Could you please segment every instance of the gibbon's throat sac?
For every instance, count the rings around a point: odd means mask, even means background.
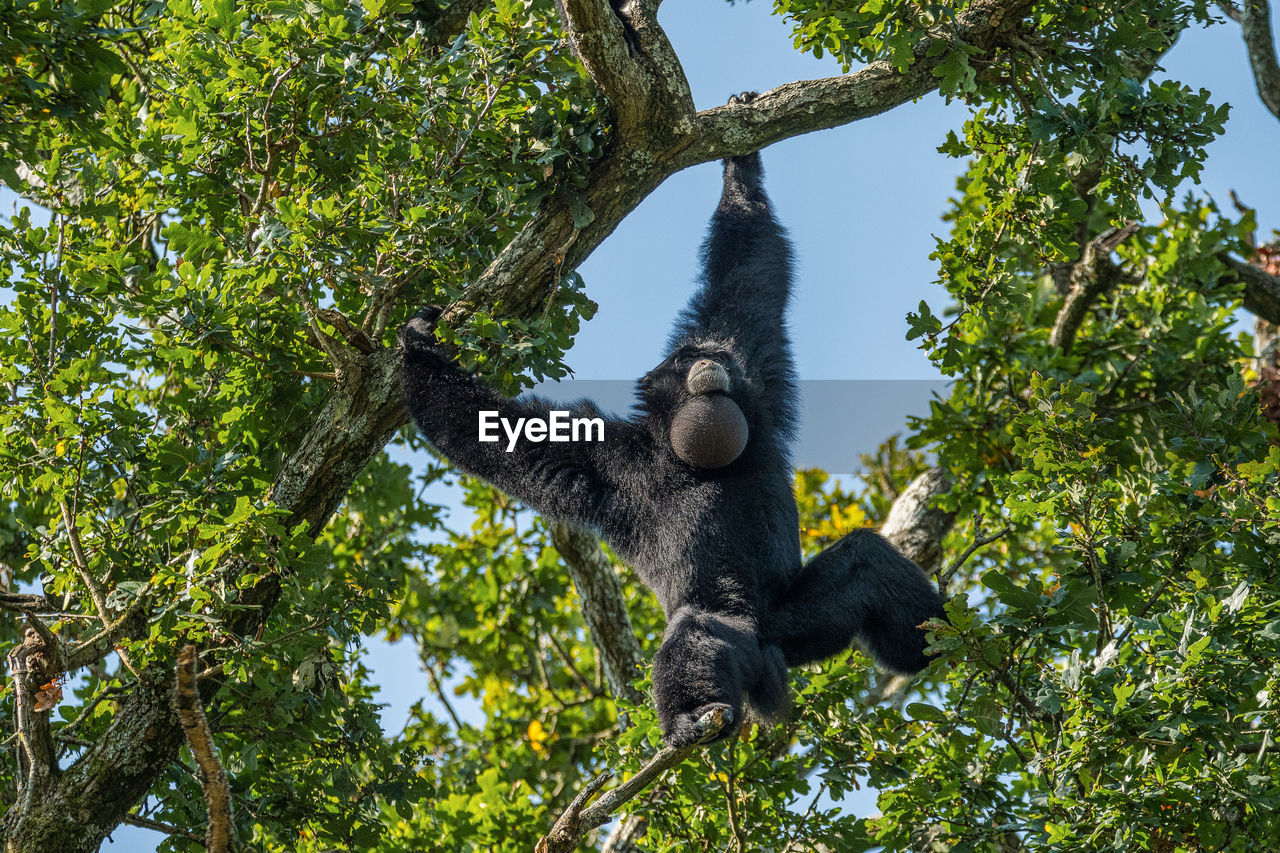
[[[745,449],[748,437],[748,424],[740,408],[730,397],[720,392],[698,395],[682,406],[673,418],[670,430],[671,446],[677,457],[687,464],[702,469],[713,469],[723,467],[735,461]]]

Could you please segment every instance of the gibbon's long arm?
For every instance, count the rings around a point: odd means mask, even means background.
[[[614,475],[622,473],[618,464],[641,454],[645,437],[633,424],[605,416],[588,401],[554,405],[538,397],[528,396],[513,400],[500,396],[477,379],[462,372],[435,341],[433,311],[428,310],[411,320],[401,333],[405,363],[403,378],[406,404],[425,437],[458,469],[481,478],[547,516],[600,530],[605,526],[617,490]],[[526,437],[522,428],[514,449],[503,419],[511,429],[532,419],[550,422],[553,410],[568,413],[562,420],[585,419],[603,421],[603,441],[598,430],[580,424],[578,440],[551,441],[549,435],[536,442]],[[481,441],[481,413],[496,413],[485,418],[494,441]]]
[[[781,350],[789,357],[785,328],[785,313],[792,286],[792,251],[782,227],[776,221],[762,183],[763,172],[759,153],[724,161],[724,189],[702,250],[704,270],[701,288],[695,293],[672,334],[672,340],[687,336],[730,340],[752,368],[759,365],[761,354],[768,353],[774,362]]]

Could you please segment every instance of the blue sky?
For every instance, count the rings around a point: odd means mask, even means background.
[[[798,287],[790,318],[798,370],[803,379],[919,379],[937,376],[916,344],[905,340],[905,315],[925,299],[939,315],[948,302],[929,254],[946,225],[940,221],[963,163],[936,153],[948,129],[957,128],[966,116],[965,106],[931,95],[872,119],[783,141],[764,151],[767,186],[781,221],[789,228],[798,258]],[[601,310],[580,335],[567,360],[578,377],[618,379],[639,376],[656,362],[671,319],[689,295],[698,245],[719,193],[719,164],[705,164],[673,176],[640,205],[579,269]],[[1235,188],[1246,202],[1257,206],[1263,232],[1280,226],[1280,171],[1273,167],[1280,146],[1280,123],[1264,109],[1253,87],[1237,25],[1188,32],[1169,54],[1167,76],[1214,93],[1215,102],[1232,104],[1226,135],[1212,144],[1201,187],[1229,210],[1228,190]],[[683,63],[698,109],[719,105],[736,91],[768,89],[789,81],[841,73],[837,63],[800,54],[791,47],[790,29],[765,3],[664,3],[659,16]]]
[[[947,131],[964,121],[964,107],[930,96],[870,120],[781,142],[764,152],[767,184],[781,220],[790,230],[798,258],[798,288],[791,312],[791,329],[799,372],[803,379],[931,379],[937,376],[915,344],[905,341],[905,315],[925,299],[939,314],[947,301],[929,256],[961,164],[935,152]],[[719,165],[707,164],[676,175],[655,191],[579,269],[601,311],[583,330],[567,360],[579,378],[620,379],[637,377],[656,363],[671,320],[691,292],[697,249],[720,190]],[[1213,91],[1216,102],[1233,104],[1226,135],[1212,145],[1200,188],[1228,207],[1228,190],[1235,188],[1247,202],[1258,206],[1263,235],[1280,225],[1280,174],[1273,162],[1280,145],[1280,124],[1262,106],[1253,87],[1237,25],[1230,24],[1186,34],[1165,62],[1170,77]],[[768,89],[785,82],[840,73],[837,65],[795,53],[788,26],[763,3],[704,2],[663,4],[660,18],[682,60],[699,109],[721,104],[736,91]],[[410,704],[428,692],[413,647],[374,642],[368,661],[385,687],[380,696],[389,706],[383,717],[390,732],[400,728]],[[153,850],[157,834],[123,827],[105,850]],[[864,792],[846,804],[861,814],[874,811],[874,793]],[[13,194],[0,189],[0,213],[12,212]],[[439,489],[430,498],[456,507],[456,496]]]

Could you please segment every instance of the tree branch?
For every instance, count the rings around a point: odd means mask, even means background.
[[[600,853],[636,853],[639,840],[643,837],[647,830],[649,819],[641,814],[631,813],[623,816],[610,832],[604,844],[601,848]],[[652,800],[658,791],[654,791],[648,799]]]
[[[205,840],[198,835],[175,826],[135,814],[128,814],[121,821],[126,824],[148,829],[203,844]]]
[[[582,608],[593,642],[601,655],[606,680],[614,697],[624,697],[634,704],[644,703],[644,695],[631,684],[638,674],[643,662],[643,656],[625,606],[621,584],[612,565],[594,535],[563,523],[552,523],[551,528],[551,542],[564,560],[582,603]]]
[[[187,645],[178,653],[174,704],[189,745],[201,772],[201,781],[207,808],[208,824],[205,840],[206,850],[212,853],[225,853],[230,847],[232,836],[232,805],[227,777],[217,757],[210,728],[201,703],[198,690],[195,646]]]
[[[639,63],[627,43],[625,26],[606,0],[559,0],[557,5],[572,47],[582,61],[588,74],[613,105],[618,125],[630,127],[643,115],[651,93],[651,77]]]
[[[91,596],[102,624],[106,627],[111,621],[104,591],[93,576],[82,547],[76,522],[66,501],[62,500],[59,505],[72,552],[72,562]]]
[[[621,133],[618,145],[590,169],[587,191],[577,195],[566,189],[547,198],[520,232],[441,318],[452,326],[460,325],[476,310],[498,307],[508,316],[525,316],[539,309],[564,272],[576,268],[616,227],[620,221],[671,174],[704,162],[751,153],[783,139],[877,115],[938,88],[933,71],[954,52],[951,43],[927,38],[918,46],[916,60],[905,72],[879,61],[854,74],[786,84],[759,95],[752,103],[720,106],[696,114],[688,124],[672,119],[665,99],[652,97],[630,133]],[[958,17],[952,38],[974,46],[995,45],[1001,35],[1011,31],[1031,4],[1026,0],[977,0]],[[647,56],[667,41],[655,22],[640,32]],[[593,218],[580,228],[575,225],[575,210],[589,209]],[[674,53],[665,67],[673,74],[680,68]]]
[[[1079,260],[1071,266],[1068,278],[1069,288],[1064,303],[1057,316],[1048,342],[1069,354],[1076,334],[1096,298],[1124,280],[1124,273],[1109,257],[1111,252],[1139,229],[1137,222],[1129,222],[1122,228],[1112,228],[1087,243]]]
[[[682,762],[702,744],[715,738],[727,723],[720,708],[703,715],[696,725],[701,735],[693,745],[677,748],[666,746],[661,749],[633,776],[617,787],[605,793],[592,806],[586,806],[592,795],[612,777],[612,772],[606,772],[588,784],[556,822],[551,831],[538,842],[534,853],[568,853],[576,848],[578,842],[585,834],[607,822],[618,808],[639,794],[668,769]]]
[[[1274,324],[1280,324],[1280,277],[1272,275],[1254,264],[1242,262],[1224,253],[1220,253],[1219,258],[1245,286],[1243,306],[1257,316]]]
[[[1280,72],[1272,30],[1268,0],[1244,0],[1239,19],[1258,93],[1263,103],[1272,114],[1280,120]]]
[[[45,596],[40,594],[20,593],[4,591],[0,593],[0,608],[25,613],[30,612],[39,613],[47,609],[52,609],[51,604]]]
[[[978,0],[965,8],[957,17],[946,38],[926,38],[915,46],[913,63],[901,72],[889,61],[877,61],[850,75],[787,83],[757,96],[750,104],[717,107],[698,113],[694,139],[686,152],[687,164],[747,154],[782,140],[813,131],[831,128],[874,116],[936,89],[939,82],[934,70],[954,54],[956,42],[988,49],[1015,28],[1031,5],[1027,0]]]
[[[52,645],[47,641],[48,632],[28,614],[29,625],[24,632],[24,640],[9,652],[7,662],[14,689],[14,718],[17,740],[17,769],[16,778],[18,801],[13,808],[14,812],[42,801],[58,775],[57,761],[49,723],[49,707],[40,705],[38,697],[41,687],[57,675],[57,640]]]
[[[146,609],[152,589],[149,582],[140,590],[124,612],[94,635],[70,648],[66,653],[62,666],[64,672],[71,673],[82,667],[96,662],[107,656],[122,638],[132,635],[145,626],[145,617]]]
[[[556,0],[571,43],[591,77],[612,105],[619,136],[623,139],[688,132],[694,112],[692,95],[682,67],[668,39],[656,20],[656,3],[624,2],[616,10],[608,0]]]
[[[942,555],[942,541],[954,522],[955,513],[932,507],[933,499],[951,490],[952,483],[948,475],[940,468],[931,468],[916,478],[893,503],[880,533],[896,548],[930,574],[939,563]]]
[[[975,512],[973,529],[975,537],[972,543],[943,571],[938,574],[938,582],[940,589],[945,590],[950,580],[972,554],[980,548],[1005,536],[1013,530],[1012,525],[1008,524],[996,532],[988,534],[983,532],[981,528],[981,516]]]

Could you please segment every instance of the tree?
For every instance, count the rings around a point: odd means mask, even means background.
[[[849,74],[777,87],[750,104],[696,111],[652,0],[625,3],[619,17],[600,0],[418,2],[43,4],[4,5],[0,181],[38,206],[3,223],[0,373],[8,400],[0,418],[0,574],[9,666],[1,837],[9,850],[88,851],[126,820],[164,829],[174,850],[235,831],[241,845],[277,849],[570,848],[581,834],[611,849],[754,849],[1270,849],[1280,842],[1273,737],[1279,644],[1280,446],[1256,390],[1273,391],[1275,357],[1230,330],[1237,306],[1280,322],[1280,285],[1246,209],[1235,220],[1201,196],[1175,200],[1227,114],[1208,94],[1150,77],[1179,31],[1213,17],[1205,5],[1154,0],[1086,5],[990,0],[931,6],[778,0],[802,50],[838,55]],[[912,431],[909,451],[887,444],[852,491],[813,471],[797,475],[806,547],[816,549],[850,526],[877,522],[955,595],[935,647],[947,657],[913,686],[877,681],[858,654],[795,674],[796,711],[783,726],[751,728],[725,746],[658,758],[666,775],[590,802],[605,767],[627,776],[653,756],[657,736],[636,667],[660,635],[660,614],[588,535],[551,526],[479,483],[465,483],[476,526],[451,532],[416,492],[447,469],[415,473],[388,458],[387,443],[416,444],[400,406],[394,329],[422,302],[448,305],[444,326],[471,366],[508,391],[563,372],[561,357],[593,307],[574,269],[664,178],[685,167],[875,115],[935,89],[972,109],[939,150],[966,163],[937,262],[952,303],[941,318],[923,303],[909,327],[955,386]],[[446,720],[424,711],[398,736],[379,730],[359,638],[381,629],[414,637],[436,681]],[[1266,1],[1250,0],[1237,14],[1265,103],[1277,82]],[[860,819],[825,804],[865,779],[880,790],[881,818]],[[445,684],[479,700],[483,724],[453,713]],[[606,842],[591,821],[626,812]]]

